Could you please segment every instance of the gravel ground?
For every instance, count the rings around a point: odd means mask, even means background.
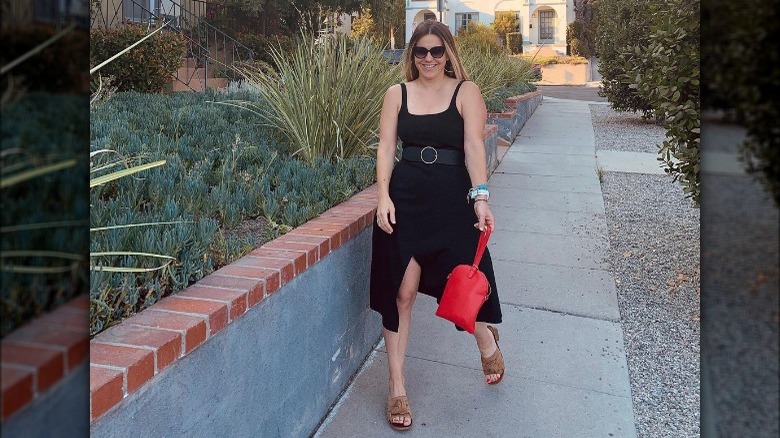
[[[629,113],[619,113],[615,111],[608,105],[596,105],[590,104],[590,109],[592,122],[594,126],[595,140],[597,149],[637,152],[657,153],[658,147],[663,141],[665,137],[665,131],[663,127],[655,125],[652,121],[644,120],[639,114]]]
[[[759,183],[747,175],[727,175],[702,172],[702,262],[704,295],[702,299],[702,369],[709,372],[703,378],[703,384],[709,383],[709,392],[702,388],[703,404],[711,410],[703,419],[723,437],[775,438],[780,436],[780,401],[778,395],[779,349],[780,271],[780,212]],[[737,153],[744,136],[744,130],[727,124],[704,124],[702,142],[705,156],[709,151]]]
[[[700,437],[700,294],[699,212],[684,195],[682,189],[669,176],[612,172],[605,172],[602,185],[610,243],[609,258],[616,283],[627,357],[637,431],[639,437]],[[663,128],[643,122],[639,115],[615,112],[605,105],[590,105],[597,149],[648,152],[656,152],[656,145],[664,139]]]

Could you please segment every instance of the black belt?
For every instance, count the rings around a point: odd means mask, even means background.
[[[431,146],[417,147],[419,146],[404,146],[402,153],[402,159],[407,161],[420,162],[427,164],[439,164],[461,166],[465,166],[465,155],[462,151],[451,149],[437,149]]]

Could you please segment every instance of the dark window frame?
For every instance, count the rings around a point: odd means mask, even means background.
[[[555,16],[555,12],[551,10],[547,10],[543,11],[539,11],[539,40],[554,40],[555,34],[555,28],[554,24]]]

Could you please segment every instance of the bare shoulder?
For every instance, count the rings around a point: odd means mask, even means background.
[[[482,99],[481,91],[478,85],[472,81],[468,80],[463,82],[460,89],[461,93],[465,99]]]
[[[401,84],[392,84],[385,92],[385,96],[383,99],[382,106],[387,109],[392,108],[396,110],[396,112],[400,111],[401,107]]]
[[[391,85],[386,91],[385,94],[385,100],[392,99],[398,99],[399,102],[401,98],[401,83]]]
[[[465,81],[460,87],[460,92],[458,93],[457,104],[459,110],[463,113],[464,103],[466,108],[478,108],[484,106],[485,102],[482,96],[482,90],[480,90],[478,85],[472,81]]]

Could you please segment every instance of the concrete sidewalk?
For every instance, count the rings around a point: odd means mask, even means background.
[[[474,338],[456,331],[450,323],[435,316],[436,303],[433,298],[420,294],[415,305],[406,364],[407,389],[415,424],[406,437],[636,437],[628,371],[615,287],[605,256],[609,245],[588,102],[545,98],[522,130],[490,179],[491,204],[498,225],[489,245],[494,264],[504,317],[499,327],[507,371],[504,379],[498,386],[486,386]],[[320,437],[392,437],[399,436],[385,422],[388,376],[386,353],[381,342],[315,436]]]

